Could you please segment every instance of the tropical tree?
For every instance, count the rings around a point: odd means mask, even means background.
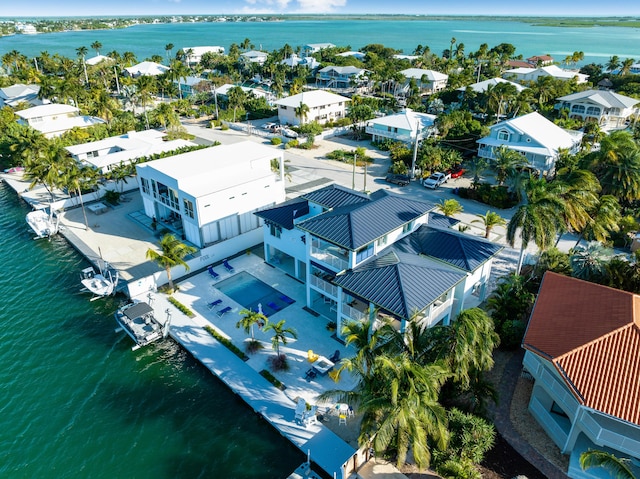
[[[598,241],[602,243],[607,243],[611,236],[611,234],[620,230],[620,224],[622,219],[621,208],[617,199],[611,195],[604,195],[599,198],[597,205],[589,211],[589,217],[576,243],[577,247],[583,238]]]
[[[273,331],[272,343],[272,347],[276,353],[276,359],[271,363],[279,368],[286,367],[286,358],[284,354],[280,355],[280,344],[284,345],[288,344],[288,336],[294,339],[297,339],[297,333],[295,329],[289,327],[285,327],[285,321],[284,319],[276,323],[267,323],[263,329],[264,332]]]
[[[179,265],[184,267],[185,271],[189,271],[190,267],[184,260],[185,256],[195,253],[197,249],[183,243],[170,233],[163,236],[160,242],[160,253],[150,247],[146,253],[146,258],[155,262],[166,271],[171,294],[174,290],[171,272],[171,268]]]
[[[300,124],[304,124],[305,121],[310,110],[309,106],[305,104],[301,101],[299,105],[299,106],[294,108],[294,115],[298,118],[300,119]]]
[[[84,71],[85,83],[86,85],[89,82],[87,74],[87,70],[85,61],[85,57],[88,51],[87,47],[83,46],[76,48],[77,56],[81,59]]]
[[[91,48],[96,51],[96,55],[100,55],[100,53],[99,51],[102,47],[102,43],[98,41],[94,41],[91,45]]]
[[[243,107],[247,99],[247,95],[245,91],[239,86],[234,87],[230,88],[227,94],[228,103],[228,107],[233,109],[233,122],[237,121],[236,120],[236,114],[237,108]]]
[[[169,43],[165,45],[165,49],[167,58],[167,62],[168,64],[170,63],[170,59],[171,53],[174,47],[174,44],[170,43]]]
[[[510,149],[505,146],[500,146],[496,151],[496,156],[491,165],[496,173],[496,179],[499,185],[503,185],[508,176],[514,171],[527,165],[528,164],[526,158],[517,151]]]
[[[96,170],[86,165],[79,166],[77,163],[69,158],[65,163],[66,169],[63,171],[61,181],[71,191],[75,191],[78,196],[83,214],[85,225],[85,231],[89,226],[82,194],[83,189],[95,187],[98,183],[98,175]],[[61,149],[61,154],[68,154],[66,151]]]
[[[478,219],[472,220],[472,223],[482,223],[485,229],[485,233],[484,238],[489,238],[491,232],[494,227],[499,226],[504,226],[508,222],[497,213],[488,210],[484,215],[480,214],[476,215]]]
[[[463,207],[457,200],[453,199],[442,199],[435,207],[445,216],[450,217],[463,211]]]
[[[619,479],[635,479],[635,476],[629,466],[630,460],[625,458],[619,458],[612,454],[604,451],[596,450],[589,450],[584,452],[580,456],[580,465],[583,470],[586,470],[593,467],[601,467],[609,471],[614,478]]]
[[[613,250],[605,247],[601,244],[597,242],[591,242],[584,246],[580,245],[574,248],[569,258],[569,261],[573,277],[593,282],[603,283],[606,278],[607,270],[607,264],[613,255]]]
[[[136,78],[136,89],[134,98],[136,103],[140,105],[143,109],[145,119],[146,129],[150,129],[147,109],[147,105],[152,101],[153,95],[156,91],[156,84],[155,77],[144,75]]]
[[[489,165],[486,159],[480,157],[476,157],[466,165],[467,171],[471,174],[473,178],[472,182],[472,186],[475,190],[480,183],[480,179],[485,171],[488,169]]]

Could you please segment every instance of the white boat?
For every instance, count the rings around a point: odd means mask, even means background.
[[[154,309],[146,302],[137,301],[126,305],[118,309],[115,314],[115,319],[119,326],[116,331],[124,330],[133,340],[136,343],[132,350],[136,350],[160,339],[167,336],[170,320],[170,316],[168,313],[166,322],[163,326],[154,316]]]
[[[37,209],[31,212],[26,215],[26,221],[28,224],[36,234],[38,238],[47,238],[57,233],[59,229],[59,218],[49,206],[41,209]]]
[[[116,287],[118,283],[119,275],[117,271],[113,269],[105,262],[104,265],[100,272],[96,272],[93,267],[87,267],[81,271],[81,282],[83,286],[82,291],[90,291],[93,295],[90,301],[112,295],[116,293]]]

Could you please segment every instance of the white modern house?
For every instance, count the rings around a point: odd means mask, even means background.
[[[383,189],[368,196],[333,184],[274,207],[261,210],[257,215],[264,220],[263,233],[266,262],[305,282],[307,292],[307,307],[337,324],[337,334],[341,338],[343,326],[350,321],[370,320],[373,328],[379,327],[383,321],[389,321],[397,330],[404,331],[409,321],[418,321],[425,325],[448,324],[462,309],[478,305],[484,299],[493,257],[503,248],[481,238],[463,234],[450,228],[456,221],[432,212],[436,205],[395,195]]]
[[[417,137],[423,139],[435,134],[436,130],[434,123],[437,117],[434,115],[417,112],[407,108],[403,111],[398,113],[370,120],[366,124],[365,131],[372,136],[372,142],[383,141],[387,139],[397,141],[401,141],[407,143],[414,143]]]
[[[248,87],[230,84],[224,84],[214,89],[216,95],[220,97],[227,97],[229,90],[236,87],[240,87],[243,91],[249,95],[253,95],[257,98],[265,98],[270,105],[276,99],[275,94],[269,91],[259,88]]]
[[[331,121],[346,117],[347,105],[350,100],[349,98],[323,90],[312,90],[280,99],[274,103],[278,108],[278,115],[280,123],[294,125],[316,121],[321,124]],[[297,117],[294,110],[302,104],[306,105],[309,110],[303,119]]]
[[[151,129],[142,131],[131,131],[125,134],[87,143],[70,146],[65,148],[78,163],[90,166],[103,174],[107,173],[115,166],[126,165],[137,159],[148,157],[155,154],[170,152],[189,146],[195,146],[195,143],[181,139],[165,141],[166,133],[157,130]]]
[[[606,90],[587,90],[558,98],[555,107],[556,110],[565,109],[569,112],[569,117],[579,119],[588,122],[590,121],[597,122],[603,130],[608,130],[623,129],[627,127],[630,120],[639,114],[638,104],[640,104],[640,100],[635,99]]]
[[[245,52],[240,54],[240,58],[244,63],[249,64],[253,63],[254,64],[263,65],[268,58],[268,54],[266,52],[251,50],[252,51]]]
[[[570,456],[568,476],[575,479],[588,479],[613,477],[604,468],[593,468],[583,471],[579,464],[580,453],[591,449],[607,451],[620,458],[630,458],[629,464],[638,478],[640,470],[640,296],[627,292],[553,273],[546,272],[522,344],[525,351],[523,367],[532,376],[534,383],[529,404],[529,410],[561,452]]]
[[[522,85],[502,78],[495,78],[486,80],[468,85],[467,86],[458,88],[457,91],[464,93],[468,91],[472,91],[476,93],[485,93],[488,89],[493,88],[498,84],[509,85],[513,85],[518,93],[527,88]]]
[[[112,63],[116,63],[115,62],[113,58],[103,55],[98,54],[96,56],[89,58],[85,60],[85,64],[89,66],[94,66],[102,62]]]
[[[153,62],[149,61],[144,61],[135,65],[128,67],[124,69],[124,73],[132,78],[136,78],[140,76],[157,76],[168,72],[170,68],[158,63]]]
[[[310,56],[306,57],[300,57],[294,53],[280,62],[280,64],[293,68],[299,65],[309,69],[310,70],[314,70],[318,68],[320,64],[316,59]]]
[[[313,43],[311,44],[307,44],[302,47],[302,52],[303,56],[308,56],[314,53],[316,53],[324,49],[331,48],[335,48],[336,45],[329,43]]]
[[[534,112],[519,117],[503,121],[491,126],[489,135],[478,140],[478,156],[492,160],[496,158],[498,148],[504,147],[522,154],[527,161],[529,166],[545,174],[554,170],[560,149],[565,149],[574,154],[579,150],[582,134],[578,132],[570,132],[559,127],[538,113]]]
[[[221,46],[194,46],[192,47],[186,47],[182,48],[183,53],[184,53],[187,65],[191,66],[199,64],[201,60],[203,55],[207,53],[220,54],[225,54],[225,48]]]
[[[317,84],[322,87],[329,88],[346,88],[358,86],[368,80],[367,75],[368,71],[364,69],[353,66],[337,66],[331,65],[318,70],[316,77]]]
[[[432,94],[440,91],[446,88],[448,80],[448,75],[437,71],[415,68],[410,68],[398,72],[403,75],[407,80],[404,86],[404,90],[408,91],[410,87],[410,83],[412,79],[423,94]]]
[[[27,85],[23,84],[16,84],[6,87],[0,88],[0,107],[7,106],[14,107],[22,103],[26,103],[33,106],[42,105],[44,102],[38,98],[40,86],[35,84],[31,84]]]
[[[570,80],[575,78],[578,84],[586,83],[588,81],[589,75],[583,74],[576,71],[562,69],[555,65],[549,65],[549,66],[525,68],[525,67],[511,69],[504,72],[502,76],[503,78],[520,83],[527,82],[537,82],[539,78],[547,77],[551,77],[562,80]]]
[[[27,125],[41,132],[45,137],[50,138],[57,137],[74,128],[85,128],[100,124],[107,123],[103,120],[96,117],[79,114],[80,110],[70,105],[50,103],[33,107],[16,112],[19,124]]]
[[[212,147],[181,154],[137,165],[136,167],[146,216],[156,219],[160,228],[167,228],[199,248],[206,248],[226,242],[225,251],[227,255],[242,251],[261,242],[262,238],[261,223],[254,212],[262,208],[282,202],[285,197],[284,182],[283,151],[249,141],[244,141],[236,144]],[[271,167],[274,160],[279,166],[279,172],[275,174]]]

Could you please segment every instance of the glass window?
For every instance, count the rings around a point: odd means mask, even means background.
[[[279,238],[281,237],[282,229],[279,225],[276,225],[272,223],[271,225],[270,223],[270,234],[273,236],[277,238]]]
[[[371,243],[356,252],[356,263],[359,263],[369,257],[373,255],[373,243]]]
[[[190,200],[184,199],[183,200],[184,210],[186,215],[191,218],[194,218],[194,213],[193,204]]]
[[[387,235],[385,235],[377,240],[377,244],[378,246],[382,246],[387,244]]]
[[[415,221],[411,221],[403,226],[403,233],[405,233],[409,232],[413,230],[414,222]]]
[[[504,130],[500,130],[497,135],[498,139],[504,141],[508,141],[510,137],[510,135],[508,131]]]
[[[150,195],[149,183],[148,179],[140,177],[141,181],[142,189],[143,193]]]

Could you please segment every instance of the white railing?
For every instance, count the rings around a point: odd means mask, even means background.
[[[408,141],[406,142],[412,141],[412,137],[408,134],[391,132],[383,129],[374,128],[376,127],[368,125],[365,128],[366,133],[385,137],[400,141]]]
[[[342,304],[342,312],[344,316],[347,316],[353,320],[360,321],[364,320],[366,318],[366,314],[363,312],[346,304]]]
[[[310,280],[311,285],[330,295],[335,298],[337,298],[338,290],[337,286],[333,285],[330,283],[314,275],[310,275],[311,281]]]
[[[348,268],[348,262],[345,260],[335,256],[325,250],[320,249],[316,247],[312,246],[311,249],[311,256],[315,259],[329,265],[334,268],[338,271],[342,271]]]
[[[493,148],[489,147],[485,148],[479,148],[478,151],[478,156],[486,158],[495,159],[495,154]]]

